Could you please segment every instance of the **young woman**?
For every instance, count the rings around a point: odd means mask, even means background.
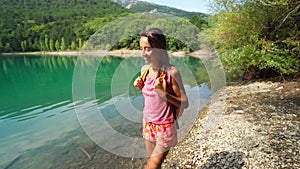
[[[182,110],[188,107],[188,101],[179,70],[175,66],[170,64],[167,49],[166,39],[162,31],[156,28],[151,28],[141,34],[140,41],[140,47],[142,51],[142,55],[145,61],[148,65],[142,66],[142,71],[145,75],[145,78],[138,77],[135,81],[134,84],[137,89],[142,90],[145,102],[145,106],[143,112],[143,136],[145,139],[146,150],[149,156],[148,163],[147,161],[146,169],[155,169],[160,168],[163,161],[166,157],[169,151],[170,147],[174,147],[177,143],[176,117],[180,117],[182,111],[177,110]]]

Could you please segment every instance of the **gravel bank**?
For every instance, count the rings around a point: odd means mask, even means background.
[[[198,118],[186,138],[179,143],[176,147],[171,150],[167,158],[163,164],[163,168],[195,168],[204,169],[208,168],[253,169],[293,168],[300,169],[300,85],[299,80],[282,83],[280,82],[255,82],[244,84],[239,84],[228,86],[219,92],[213,99],[210,105],[203,110],[201,117]]]

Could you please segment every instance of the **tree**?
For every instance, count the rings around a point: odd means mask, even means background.
[[[47,50],[47,52],[50,48],[49,47],[49,39],[47,34],[45,34],[45,39],[44,37],[45,41],[45,50]]]
[[[2,0],[0,3],[0,15],[6,17],[0,17],[0,38],[4,47],[9,42],[11,51],[22,51],[21,45],[23,40],[27,40],[27,47],[26,51],[47,50],[52,50],[51,48],[50,40],[56,41],[57,38],[60,41],[64,36],[65,46],[71,48],[73,39],[77,43],[77,39],[82,38],[81,47],[83,42],[88,40],[89,37],[104,25],[118,18],[130,13],[128,10],[109,0],[104,0],[100,1],[96,0],[83,1],[77,2],[73,0],[71,2],[63,0],[47,1],[26,0],[26,2],[13,0]],[[99,21],[99,26],[95,21]],[[2,51],[5,50],[3,46]],[[92,22],[92,24],[87,24]]]
[[[11,52],[12,50],[10,43],[6,43],[4,48],[4,52]]]
[[[24,39],[21,43],[22,52],[25,52],[27,49],[27,41],[25,40]]]
[[[0,37],[0,52],[2,52],[4,50],[3,47],[2,41]]]
[[[190,21],[191,23],[195,25],[195,26],[199,28],[199,30],[202,30],[208,26],[208,22],[204,19],[198,16],[193,16]]]
[[[49,47],[50,51],[54,51],[54,42],[52,38],[50,38],[49,43]]]
[[[71,44],[71,50],[76,50],[76,45],[75,41],[72,41]]]
[[[60,50],[60,45],[58,40],[56,40],[55,43],[55,50],[58,51]]]
[[[212,8],[215,9],[215,14],[211,17],[210,28],[206,30],[206,33],[214,43],[215,47],[220,55],[226,69],[232,77],[239,77],[246,73],[251,75],[253,77],[261,77],[266,75],[264,73],[266,69],[274,74],[287,75],[294,74],[299,71],[300,65],[298,55],[300,51],[299,48],[300,43],[299,38],[299,13],[295,12],[299,10],[299,3],[289,0],[276,0],[271,2],[264,0],[257,1],[235,0],[214,0]]]
[[[66,46],[65,41],[63,36],[61,39],[61,41],[60,50],[64,51],[66,48]]]
[[[83,46],[82,39],[80,37],[78,40],[78,49],[81,49]]]
[[[40,45],[40,50],[43,51],[45,50],[45,46],[44,41],[41,35],[39,39],[39,45],[40,43],[39,47]]]

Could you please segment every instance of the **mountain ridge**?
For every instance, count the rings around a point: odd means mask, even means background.
[[[117,19],[133,13],[139,14],[143,13],[147,13],[155,17],[167,16],[167,18],[180,18],[191,22],[201,30],[203,25],[206,24],[205,18],[200,18],[196,13],[186,12],[165,6],[155,5],[155,4],[134,0],[101,0],[90,0],[86,1],[82,0],[56,0],[48,1],[28,0],[24,1],[16,0],[0,0],[0,15],[5,17],[0,17],[0,53],[11,52],[51,51],[81,50],[88,42],[91,35],[104,26]],[[138,45],[129,40],[125,46],[132,46],[136,47]],[[120,5],[121,3],[131,9],[129,10]],[[128,27],[132,26],[135,24],[127,22]],[[172,45],[177,49],[178,45]],[[132,39],[135,43],[137,41]],[[181,47],[183,46],[178,43]]]
[[[198,16],[202,18],[204,18],[208,16],[209,15],[201,12],[195,12],[187,11],[180,9],[164,5],[160,5],[152,2],[141,1],[137,0],[113,0],[113,2],[115,2],[128,9],[134,12],[145,13],[155,15],[166,15],[180,17],[185,17],[190,19],[194,16]]]

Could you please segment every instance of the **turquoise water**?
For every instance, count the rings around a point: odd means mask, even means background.
[[[0,168],[90,168],[94,167],[109,168],[143,168],[146,159],[139,158],[122,157],[98,146],[88,133],[82,129],[82,125],[74,108],[84,103],[88,103],[99,108],[104,118],[113,129],[129,137],[141,137],[141,123],[143,100],[141,93],[132,86],[132,82],[139,74],[140,67],[144,64],[142,58],[125,58],[107,56],[103,58],[98,57],[82,56],[87,58],[60,56],[23,56],[6,55],[0,57]],[[180,68],[185,86],[191,103],[201,101],[201,106],[207,103],[210,94],[209,87],[209,78],[204,66],[199,59],[189,57],[171,58],[171,62]],[[80,87],[91,80],[94,97],[87,96],[80,100],[74,94],[80,93]],[[130,114],[125,115],[120,113],[120,109],[125,110],[129,107],[123,102],[127,98],[138,113],[134,115]],[[191,106],[183,119],[194,119],[198,116],[196,112],[191,116],[187,113],[198,111],[198,107]],[[191,126],[183,124],[188,121],[192,124],[192,120],[181,120],[183,130]],[[77,76],[74,72],[81,74],[84,78],[76,81]],[[96,63],[96,72],[91,72],[90,67]],[[193,99],[195,91],[198,92],[197,99]]]

